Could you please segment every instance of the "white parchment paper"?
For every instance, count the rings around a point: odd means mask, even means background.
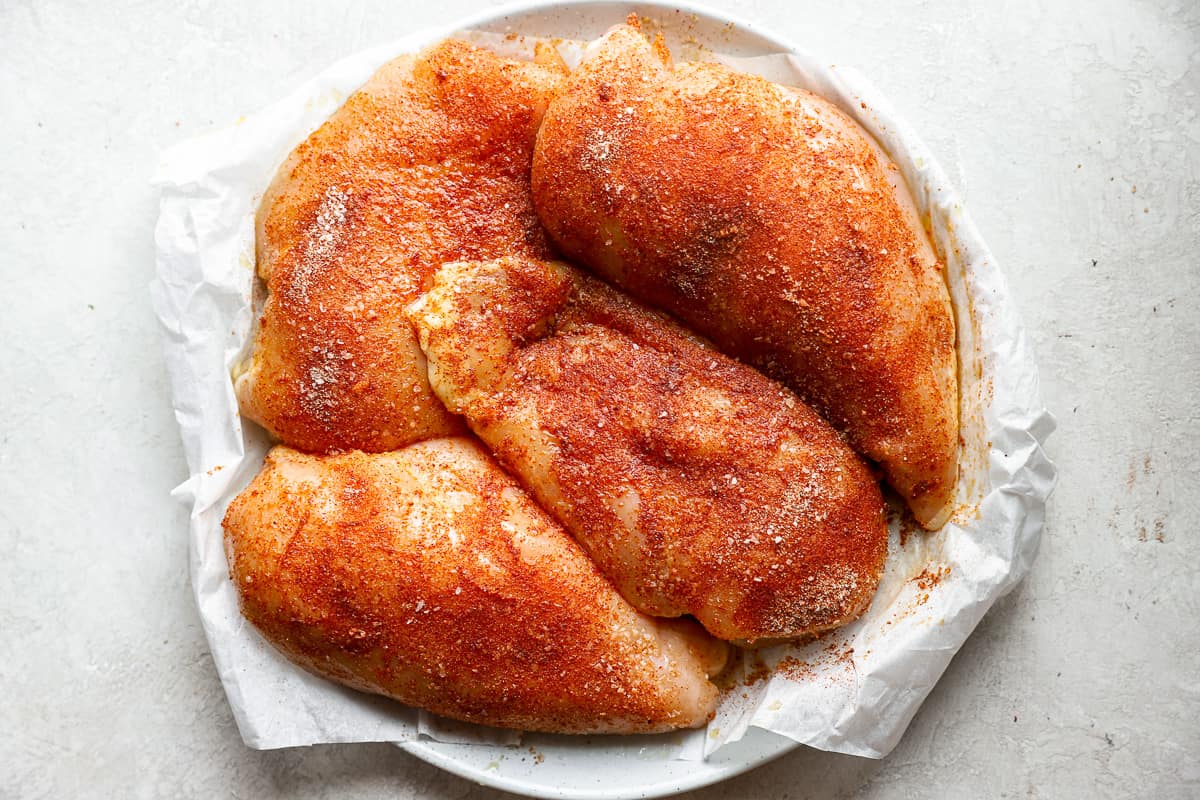
[[[958,514],[941,532],[902,531],[899,519],[893,522],[889,561],[879,592],[867,614],[850,626],[806,646],[782,645],[752,655],[740,666],[742,680],[726,696],[707,730],[676,735],[676,758],[703,758],[755,725],[817,748],[880,758],[895,746],[918,707],[987,609],[1026,574],[1036,552],[1055,471],[1041,447],[1055,425],[1041,403],[1036,366],[999,269],[936,161],[875,88],[852,69],[831,67],[801,52],[742,59],[711,57],[784,84],[810,89],[835,102],[874,135],[902,169],[944,263],[958,323],[963,451]],[[262,749],[333,742],[410,740],[421,735],[448,742],[517,744],[521,734],[444,720],[309,675],[280,656],[240,617],[224,554],[220,522],[228,503],[256,473],[270,444],[257,426],[242,426],[229,373],[247,345],[253,313],[254,215],[259,199],[284,157],[388,59],[438,41],[451,32],[430,30],[340,61],[275,104],[225,130],[182,143],[163,154],[155,184],[162,188],[153,301],[164,332],[167,363],[190,476],[173,494],[190,505],[190,560],[193,588],[212,653],[242,737],[249,746]],[[471,33],[469,37],[511,55],[531,52],[532,40]],[[569,64],[577,63],[584,48],[570,42],[557,45]]]

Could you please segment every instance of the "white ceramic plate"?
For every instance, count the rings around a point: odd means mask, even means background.
[[[671,760],[671,736],[578,737],[526,734],[520,747],[453,744],[422,739],[399,744],[404,750],[432,764],[478,783],[533,797],[578,800],[619,800],[661,797],[719,782],[773,759],[799,746],[796,742],[758,728],[751,728],[742,740],[724,747],[704,762]],[[687,3],[560,2],[511,4],[463,22],[463,29],[587,40],[595,39],[632,12],[651,19],[656,30],[661,29],[673,51],[683,54],[697,44],[730,56],[754,56],[794,50],[794,46],[770,35],[752,23]]]
[[[854,662],[856,693],[846,698],[820,681],[792,682],[770,688],[798,714],[775,715],[784,705],[760,703],[743,716],[736,707],[709,733],[714,744],[748,730],[744,739],[721,748],[705,763],[672,760],[683,733],[651,737],[528,737],[521,747],[454,744],[457,732],[431,722],[441,741],[419,740],[401,745],[421,759],[477,782],[540,798],[656,798],[720,781],[795,748],[793,741],[747,724],[788,731],[795,739],[847,752],[880,755],[890,751],[951,657],[992,602],[1025,574],[1034,557],[1055,472],[1039,446],[1054,427],[1038,396],[1037,374],[1000,271],[930,154],[862,78],[832,80],[820,62],[802,54],[783,73],[836,99],[887,147],[908,175],[918,200],[930,210],[932,235],[947,261],[947,278],[960,333],[963,433],[973,442],[962,454],[963,501],[980,503],[967,527],[949,526],[926,553],[924,536],[889,561],[890,604],[880,607],[874,622],[888,626],[894,647],[872,648]],[[304,133],[314,128],[384,60],[447,34],[450,24],[348,57],[246,122],[181,144],[164,155],[156,182],[162,189],[155,306],[166,333],[165,350],[191,475],[176,495],[191,502],[192,581],[213,654],[244,740],[252,747],[272,748],[335,741],[400,740],[413,734],[416,713],[316,678],[291,666],[243,622],[225,563],[220,522],[224,507],[255,471],[269,443],[261,432],[241,429],[228,373],[249,332],[254,209],[272,169]],[[691,6],[602,2],[508,6],[470,19],[447,20],[454,28],[587,40],[635,12],[664,34],[680,61],[696,58],[698,46],[736,58],[799,51],[752,25]],[[932,601],[906,588],[933,555],[956,567]]]

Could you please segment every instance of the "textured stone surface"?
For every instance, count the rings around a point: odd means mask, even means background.
[[[984,619],[891,757],[875,762],[802,750],[694,798],[1195,796],[1200,793],[1200,584],[1197,540],[1200,358],[1200,7],[1191,2],[937,3],[908,0],[882,5],[764,2],[716,3],[867,72],[940,155],[1009,276],[1042,366],[1045,396],[1061,425],[1049,448],[1062,470],[1041,554],[1031,577]],[[185,475],[146,288],[152,272],[156,197],[148,183],[159,148],[254,110],[342,54],[482,7],[462,0],[404,8],[389,2],[243,4],[228,0],[178,4],[4,3],[0,12],[0,461],[0,626],[7,644],[0,662],[0,797],[160,796],[470,798],[498,796],[383,745],[332,746],[266,754],[247,750],[237,737],[193,609],[186,573],[185,514],[166,494]]]

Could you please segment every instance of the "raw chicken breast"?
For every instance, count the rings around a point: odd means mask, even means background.
[[[436,394],[490,446],[499,460],[579,541],[626,598],[644,613],[663,616],[694,615],[715,637],[749,643],[818,633],[851,621],[867,607],[876,588],[888,546],[880,490],[866,466],[830,426],[789,391],[749,367],[724,356],[665,318],[567,265],[511,258],[497,261],[449,264],[436,274],[431,290],[411,308]]]
[[[687,621],[655,621],[638,613],[620,597],[574,542],[471,439],[447,438],[426,441],[393,453],[310,456],[282,446],[273,449],[262,472],[231,505],[224,522],[229,561],[245,617],[276,647],[297,664],[321,676],[456,719],[523,730],[574,733],[646,733],[703,725],[714,712],[718,692],[707,677],[723,668],[727,648]]]
[[[450,39],[418,55],[400,57],[384,66],[285,161],[259,207],[256,266],[269,291],[250,358],[237,371],[236,388],[243,415],[260,423],[284,443],[313,453],[353,449],[384,451],[426,438],[463,430],[430,393],[423,359],[401,310],[420,293],[434,269],[446,260],[515,254],[546,255],[549,250],[530,203],[529,174],[535,135],[543,110],[563,82],[564,68],[509,60],[460,41]]]
[[[897,169],[864,131],[829,102],[809,92],[786,88],[712,63],[686,63],[673,68],[661,40],[652,46],[634,27],[619,26],[597,46],[549,108],[539,132],[532,173],[534,202],[543,224],[561,251],[653,306],[671,312],[726,352],[765,370],[813,404],[862,453],[877,462],[923,526],[935,530],[949,518],[955,495],[959,438],[955,332],[948,293],[939,264]]]

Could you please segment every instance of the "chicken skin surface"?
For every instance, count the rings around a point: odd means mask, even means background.
[[[877,463],[924,527],[938,529],[952,512],[957,478],[958,396],[954,321],[941,267],[897,169],[869,136],[833,104],[809,92],[783,87],[711,62],[672,65],[661,41],[651,45],[635,27],[619,26],[596,46],[546,112],[535,149],[532,175],[534,203],[543,225],[562,252],[650,305],[670,312],[725,352],[754,365],[791,387],[845,435],[857,450]]]
[[[463,430],[430,393],[422,355],[402,313],[442,261],[516,254],[545,256],[549,249],[532,208],[529,177],[534,139],[542,114],[564,79],[565,68],[505,59],[461,41],[448,40],[415,56],[403,56],[385,65],[285,161],[259,207],[256,269],[269,290],[250,358],[237,369],[236,390],[243,415],[258,422],[285,444],[313,453],[355,449],[376,452]]]
[[[877,585],[888,546],[881,491],[865,464],[821,418],[788,390],[747,366],[722,355],[666,318],[566,264],[510,259],[447,264],[435,276],[430,291],[410,307],[435,393],[492,448],[499,461],[572,533],[627,600],[644,613],[669,617],[692,614],[718,638],[751,644],[813,634],[845,624],[866,609]]]
[[[719,693],[708,677],[723,669],[728,649],[691,621],[651,620],[626,603],[565,531],[546,514],[469,438],[432,439],[392,453],[315,456],[276,446],[259,475],[231,505],[224,521],[230,570],[246,618],[289,659],[318,675],[459,720],[525,730],[570,733],[648,733],[703,725],[713,713]]]

